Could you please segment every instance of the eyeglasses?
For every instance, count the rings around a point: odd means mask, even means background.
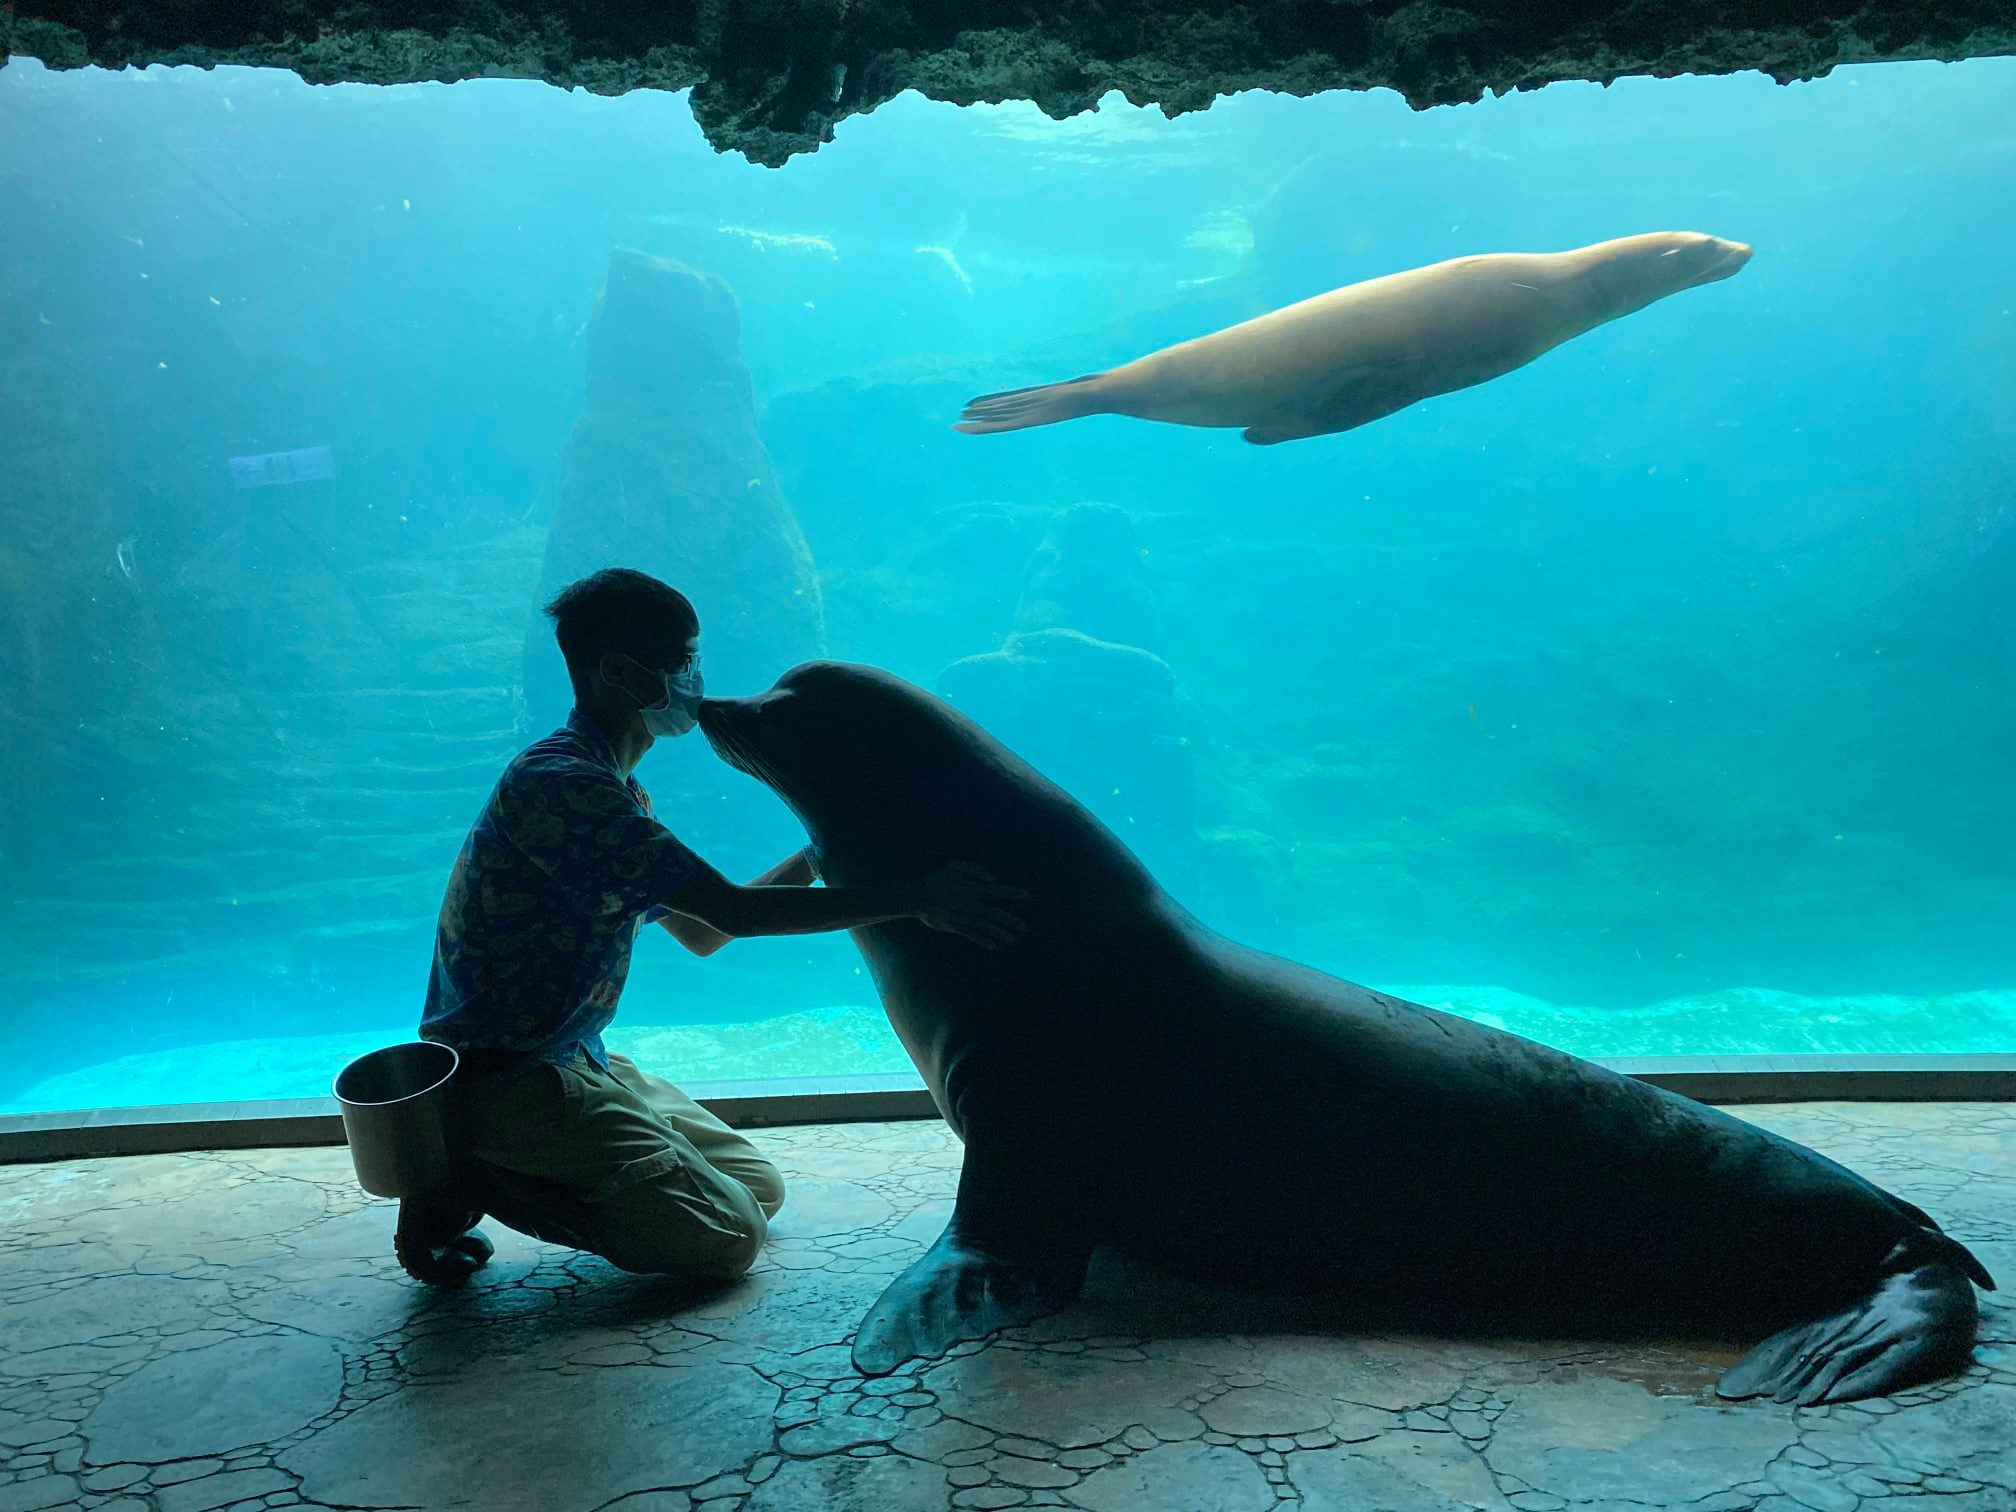
[[[679,677],[699,672],[702,660],[697,652],[666,664],[661,668],[634,656],[624,656],[630,663],[650,675]]]

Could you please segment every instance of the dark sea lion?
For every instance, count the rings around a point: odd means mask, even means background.
[[[1351,430],[1434,396],[1484,383],[1520,368],[1563,342],[1680,291],[1731,277],[1751,259],[1751,247],[1695,232],[1660,232],[1615,239],[1561,253],[1472,255],[1349,285],[1105,371],[1070,381],[982,396],[968,403],[955,429],[972,435],[1016,430],[1099,414],[1118,414],[1188,426],[1243,428],[1246,441],[1265,445]]]
[[[868,1374],[1064,1307],[1078,1295],[1092,1249],[1105,1243],[1175,1274],[1278,1293],[1424,1300],[1441,1309],[1507,1296],[1556,1310],[1573,1301],[1609,1326],[1641,1317],[1710,1327],[1718,1338],[1766,1338],[1722,1378],[1723,1394],[1813,1403],[1875,1395],[1956,1372],[1967,1364],[1979,1321],[1972,1285],[1994,1286],[1981,1264],[1922,1212],[1818,1154],[1728,1115],[1501,1031],[1390,997],[1229,942],[1194,920],[1088,811],[943,700],[876,669],[820,661],[793,668],[765,695],[704,703],[698,722],[720,755],[773,788],[805,824],[835,885],[893,884],[965,857],[1029,891],[1027,935],[998,953],[906,921],[854,931],[891,1021],[965,1151],[953,1218],[939,1241],[887,1288],[858,1329],[853,1360]]]

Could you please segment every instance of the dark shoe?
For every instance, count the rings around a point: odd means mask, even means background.
[[[394,1243],[395,1256],[405,1273],[424,1284],[455,1286],[465,1282],[495,1253],[493,1244],[475,1227],[484,1214],[469,1207],[466,1194],[451,1188],[416,1198],[402,1199]]]

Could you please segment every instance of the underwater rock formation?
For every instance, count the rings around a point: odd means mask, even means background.
[[[567,442],[539,591],[541,605],[564,584],[604,566],[630,566],[674,584],[692,599],[701,619],[704,666],[711,689],[724,692],[765,685],[791,664],[820,653],[824,628],[818,577],[794,514],[781,494],[757,426],[748,371],[740,355],[738,303],[725,282],[682,265],[622,248],[611,256],[607,282],[590,322],[585,407]],[[563,664],[543,616],[536,615],[527,636],[525,683],[530,722],[542,731],[564,716],[570,697]]]
[[[1030,562],[1015,616],[1016,631],[1073,628],[1096,640],[1159,652],[1162,644],[1160,613],[1141,566],[1146,552],[1139,546],[1131,517],[1113,505],[1088,503],[1073,506],[1060,515]]]
[[[1110,90],[1174,114],[1205,108],[1216,95],[1260,88],[1304,95],[1333,88],[1393,88],[1418,108],[1561,80],[1765,71],[1782,83],[1823,75],[1837,65],[1893,59],[1951,59],[2016,51],[2016,22],[2004,0],[1958,0],[1933,8],[1897,0],[1737,0],[1510,7],[1473,0],[1423,7],[1344,0],[1325,6],[1255,6],[1211,0],[1133,0],[1091,7],[1060,0],[913,5],[893,0],[801,0],[745,7],[564,6],[545,0],[459,0],[428,6],[301,0],[189,0],[169,7],[132,0],[20,0],[0,10],[0,54],[28,53],[55,67],[165,63],[279,65],[315,83],[534,78],[601,93],[694,87],[693,110],[712,144],[773,166],[831,139],[833,124],[911,90],[958,103],[1029,99],[1057,118],[1090,109]]]
[[[908,551],[895,541],[875,547],[843,537],[854,549],[829,549],[829,533],[819,529],[822,594],[830,636],[836,645],[882,648],[874,655],[918,669],[925,677],[954,660],[999,643],[1012,628],[1021,579],[1021,568],[1043,526],[1022,516],[1046,513],[986,503],[943,507],[918,521],[919,539]],[[884,523],[863,508],[866,526],[879,527]]]
[[[1162,619],[1132,516],[1110,503],[1079,503],[1055,513],[1024,568],[1010,632],[998,650],[954,661],[937,679],[937,690],[1063,786],[1149,860],[1177,895],[1194,905],[1213,901],[1200,896],[1205,845],[1198,832],[1204,808],[1196,761],[1204,745],[1204,724],[1163,655]],[[952,513],[939,549],[954,552],[959,543],[1005,542],[1016,528],[1003,510],[986,508]]]
[[[947,506],[934,511],[925,519],[921,542],[909,553],[908,564],[912,573],[942,575],[963,583],[998,575],[1002,562],[1011,563],[1028,549],[1012,511],[995,503]]]
[[[1080,800],[1149,861],[1179,897],[1189,897],[1198,853],[1193,752],[1177,682],[1166,662],[1150,651],[1094,638],[1076,629],[1055,628],[1013,633],[1000,650],[955,661],[938,678],[937,691]]]

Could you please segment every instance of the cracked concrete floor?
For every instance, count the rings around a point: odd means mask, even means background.
[[[1715,1401],[1709,1384],[1734,1352],[1708,1346],[1442,1340],[1301,1333],[1262,1306],[1100,1266],[1086,1300],[1067,1314],[883,1380],[855,1376],[844,1343],[878,1289],[935,1237],[950,1206],[960,1148],[939,1124],[804,1127],[759,1135],[793,1181],[763,1263],[736,1287],[698,1297],[490,1227],[499,1255],[468,1290],[434,1294],[406,1283],[387,1254],[393,1208],[358,1191],[342,1148],[0,1166],[0,1512],[72,1506],[126,1512],[268,1507],[525,1509],[529,1512],[909,1512],[1049,1505],[1098,1512],[1262,1512],[1282,1501],[1347,1512],[1463,1509],[1850,1512],[1896,1501],[1947,1512],[2016,1512],[2016,1306],[1990,1297],[1976,1366],[1963,1379],[1887,1401],[1807,1411]],[[2016,1281],[2016,1106],[1860,1104],[1746,1109],[1744,1114],[1862,1169],[1931,1211],[2007,1280]]]

